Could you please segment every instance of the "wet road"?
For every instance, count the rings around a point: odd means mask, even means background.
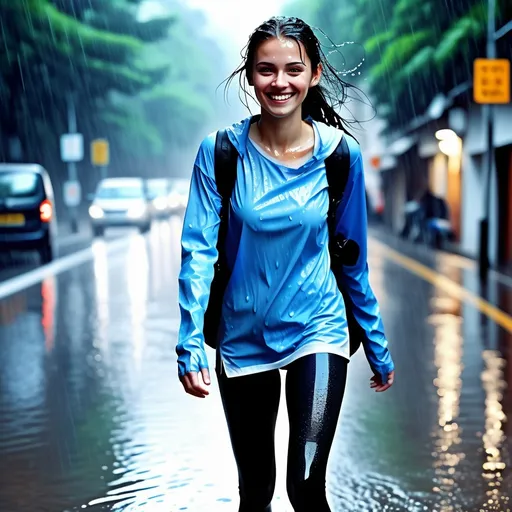
[[[146,237],[132,232],[128,237],[94,241],[88,253],[72,265],[15,294],[0,299],[0,512],[67,512],[83,510],[192,511],[236,511],[236,473],[215,381],[211,396],[202,401],[185,395],[176,377],[175,341],[178,327],[177,280],[181,218],[156,224]],[[478,303],[431,282],[409,270],[382,244],[389,239],[371,239],[371,279],[381,306],[397,369],[397,382],[387,393],[377,394],[369,389],[369,369],[361,352],[351,362],[346,397],[329,468],[328,484],[333,511],[509,511],[512,491],[511,459],[512,431],[507,419],[512,412],[512,400],[507,390],[512,374],[508,361],[512,341],[505,316],[497,323],[481,312]],[[512,289],[506,279],[493,274],[487,290],[479,290],[475,266],[461,258],[399,244],[399,249],[465,287],[468,293],[483,294],[490,303],[512,313]],[[285,490],[286,410],[282,406],[278,422],[278,482],[275,498],[275,511],[289,511]]]

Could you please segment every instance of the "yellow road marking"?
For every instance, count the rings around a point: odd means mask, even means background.
[[[374,243],[380,246],[380,250],[391,260],[437,287],[445,291],[454,297],[473,305],[499,325],[512,334],[512,316],[491,304],[487,301],[476,295],[457,283],[411,258],[403,255],[386,245],[373,239],[372,244]]]

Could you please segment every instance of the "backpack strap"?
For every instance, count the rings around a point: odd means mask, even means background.
[[[346,138],[347,134],[343,134],[340,142],[332,154],[325,159],[325,164],[327,180],[329,188],[330,203],[329,210],[335,210],[342,198],[348,179],[350,167],[350,152]]]
[[[239,154],[229,139],[226,130],[219,130],[216,135],[215,152],[215,165],[214,170],[217,189],[222,198],[223,207],[226,207],[226,203],[229,203],[236,179],[237,163]]]
[[[238,158],[239,154],[229,139],[226,129],[217,131],[215,147],[214,162],[214,170],[217,189],[222,198],[220,216],[220,224],[218,233],[217,248],[219,255],[217,266],[226,263],[221,260],[225,257],[225,245],[228,228],[229,206],[231,197],[236,181]]]
[[[226,130],[219,130],[216,137],[214,159],[214,171],[217,190],[221,196],[220,222],[217,243],[218,259],[214,266],[214,276],[211,284],[209,301],[205,314],[203,330],[206,345],[216,349],[219,324],[221,315],[222,299],[230,276],[227,261],[225,248],[228,229],[229,208],[231,196],[236,181],[238,158],[239,154],[229,139]]]
[[[329,203],[328,216],[327,220],[329,233],[329,247],[331,262],[331,269],[336,270],[337,282],[338,286],[344,298],[349,334],[350,355],[355,354],[360,347],[365,334],[361,327],[356,320],[353,313],[353,304],[339,277],[343,265],[353,265],[357,262],[359,255],[359,247],[354,241],[348,240],[341,235],[336,235],[336,211],[343,197],[350,173],[350,152],[345,133],[336,149],[325,161],[326,175],[328,183]]]
[[[339,234],[336,236],[336,213],[344,193],[350,172],[350,152],[346,138],[347,134],[344,134],[340,142],[332,154],[325,159],[325,166],[328,185],[329,201],[329,206],[327,219],[329,235],[329,247],[333,264],[354,265],[359,257],[359,248],[354,242],[345,238]]]

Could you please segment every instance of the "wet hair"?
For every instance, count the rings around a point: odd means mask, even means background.
[[[234,77],[239,76],[240,89],[244,92],[245,100],[240,96],[242,103],[249,109],[247,102],[247,95],[252,97],[245,87],[244,78],[251,82],[256,52],[261,43],[272,38],[288,38],[297,42],[302,57],[302,44],[311,62],[313,72],[322,64],[322,76],[319,84],[311,87],[302,105],[302,118],[304,119],[308,117],[334,127],[346,129],[351,122],[342,118],[335,109],[345,103],[348,96],[347,92],[349,88],[357,89],[357,87],[344,81],[340,76],[340,74],[328,60],[321,47],[320,42],[310,25],[298,18],[278,16],[270,18],[254,30],[242,52],[242,63],[225,81],[225,95]]]

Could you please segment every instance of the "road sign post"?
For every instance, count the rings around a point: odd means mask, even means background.
[[[67,98],[68,108],[68,133],[61,136],[60,141],[61,161],[68,163],[68,180],[63,188],[64,202],[68,208],[70,223],[72,232],[78,232],[78,224],[77,220],[78,214],[78,209],[81,199],[81,193],[77,170],[76,163],[83,160],[84,152],[84,147],[83,134],[77,133],[75,104],[72,94],[68,94]],[[72,184],[70,189],[68,184]],[[68,194],[71,189],[71,195]]]
[[[473,102],[483,105],[484,122],[486,127],[487,150],[485,157],[485,164],[486,177],[483,189],[483,214],[480,224],[479,259],[479,275],[482,280],[486,280],[490,266],[489,255],[489,224],[492,172],[494,164],[494,104],[510,104],[510,61],[506,59],[495,59],[495,40],[489,36],[487,53],[489,58],[475,59],[473,70]],[[489,34],[494,34],[494,25],[491,18],[489,29]]]
[[[104,139],[94,139],[91,144],[91,161],[94,166],[100,167],[101,171],[101,178],[103,179],[107,177],[108,171],[108,167],[110,160],[110,153],[109,144],[108,140]]]
[[[510,103],[510,62],[506,59],[496,59],[496,42],[498,37],[495,14],[496,8],[496,0],[487,0],[487,38],[486,59],[478,59],[474,60],[473,79],[473,98],[475,102],[483,105],[484,122],[487,128],[486,174],[485,185],[483,189],[483,214],[480,224],[479,267],[479,276],[482,281],[486,281],[490,265],[489,256],[489,228],[491,181],[494,159],[494,117],[493,104]],[[502,36],[508,31],[500,31]]]

